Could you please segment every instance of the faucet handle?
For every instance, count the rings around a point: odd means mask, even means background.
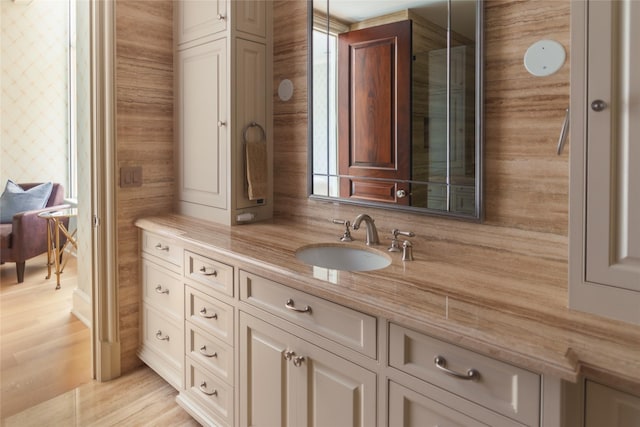
[[[410,231],[401,231],[397,229],[394,229],[391,231],[392,235],[391,244],[389,248],[388,249],[389,252],[400,252],[399,242],[398,239],[398,235],[401,235],[409,237],[414,237],[415,235],[416,234]]]
[[[402,260],[405,261],[413,261],[412,247],[412,243],[410,241],[406,240],[403,243],[403,251]]]
[[[352,236],[351,238],[350,228],[351,224],[350,221],[341,219],[332,219],[333,224],[340,224],[345,225],[345,229],[343,234],[341,238],[339,239],[343,242],[349,242],[353,241]]]

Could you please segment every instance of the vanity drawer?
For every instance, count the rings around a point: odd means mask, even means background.
[[[540,406],[540,375],[488,357],[394,324],[390,324],[389,353],[389,365],[414,376],[527,425],[538,425]],[[446,372],[435,364],[436,356],[445,361],[441,365],[454,372],[460,373],[462,378],[471,368],[478,372],[476,379],[460,378]]]
[[[166,261],[176,266],[181,268],[183,264],[183,248],[167,238],[156,234],[144,231],[142,233],[142,251]]]
[[[288,287],[245,271],[240,271],[240,296],[241,300],[279,316],[319,334],[372,358],[376,358],[376,318],[351,309]]]
[[[173,368],[181,370],[183,365],[184,353],[184,333],[182,328],[177,324],[169,320],[165,315],[146,304],[143,304],[143,340],[144,344],[170,361]]]
[[[165,268],[146,259],[142,259],[142,266],[143,290],[143,300],[159,309],[165,310],[175,317],[177,321],[182,321],[183,317],[184,303],[184,295],[182,281],[180,276]]]
[[[199,291],[189,286],[185,286],[185,306],[186,320],[200,327],[207,332],[213,335],[229,345],[233,346],[233,307]]]
[[[186,347],[186,354],[194,360],[198,361],[206,368],[224,380],[229,384],[233,384],[233,349],[229,346],[216,338],[206,333],[201,329],[187,322]]]
[[[197,282],[208,286],[213,289],[226,295],[233,296],[233,267],[200,255],[185,251],[185,277],[189,278]]]
[[[202,409],[209,413],[215,421],[222,421],[225,425],[229,426],[233,425],[233,388],[223,382],[200,365],[187,357],[187,368],[185,371],[185,383],[186,393],[201,404]]]

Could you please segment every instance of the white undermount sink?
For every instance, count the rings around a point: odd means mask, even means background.
[[[296,258],[305,263],[311,265],[331,269],[347,271],[368,271],[381,269],[386,267],[391,264],[391,259],[387,254],[371,249],[330,243],[328,244],[313,244],[299,248],[296,252]]]

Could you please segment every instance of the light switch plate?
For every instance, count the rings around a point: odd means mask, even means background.
[[[120,168],[120,188],[138,187],[142,186],[142,166],[124,166]]]

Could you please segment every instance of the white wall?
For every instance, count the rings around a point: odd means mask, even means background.
[[[67,138],[68,96],[67,92],[68,44],[68,0],[33,0],[29,3],[16,3],[10,0],[0,0],[1,30],[0,56],[1,66],[0,82],[1,86],[0,117],[1,136],[0,141],[0,186],[4,189],[5,182],[9,178],[17,182],[36,182],[51,181],[63,183],[66,188],[67,176]]]

